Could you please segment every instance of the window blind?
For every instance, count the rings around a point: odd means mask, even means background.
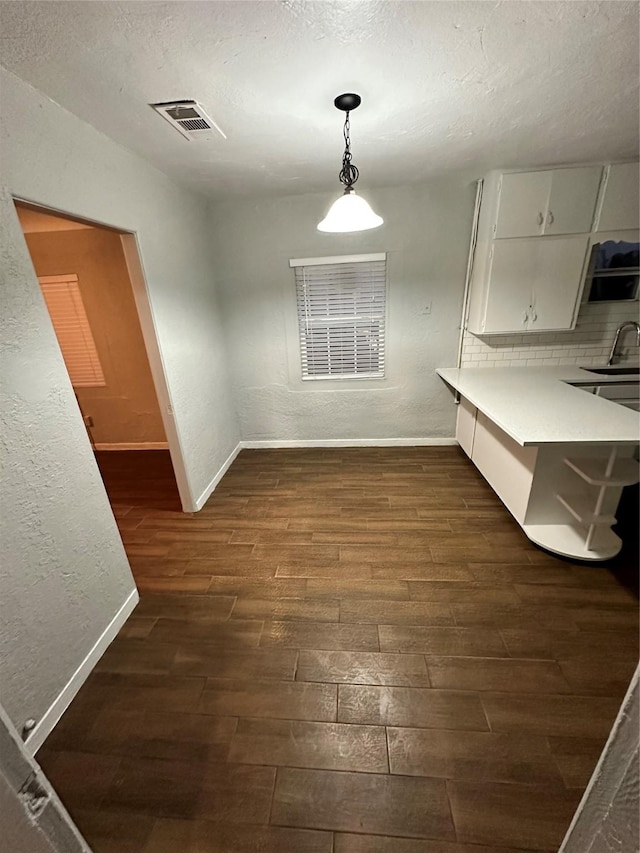
[[[373,259],[358,261],[351,257],[343,262],[338,258],[331,258],[331,263],[319,263],[317,259],[308,259],[311,263],[291,262],[295,269],[300,346],[303,379],[322,379],[371,378],[384,377],[386,295],[386,258],[377,254]]]
[[[78,387],[103,386],[106,384],[96,347],[82,299],[76,275],[41,277],[39,281],[69,375],[73,386]]]

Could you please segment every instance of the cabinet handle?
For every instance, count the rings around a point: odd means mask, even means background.
[[[554,216],[552,212],[553,211],[549,211],[547,220],[547,224],[549,225],[553,224],[554,220]]]
[[[535,308],[532,313],[532,314],[531,318],[533,322],[537,321],[538,317],[537,312],[536,314]]]
[[[529,316],[528,311],[524,311],[526,312],[523,312],[522,319],[523,324],[526,324],[529,318]]]
[[[542,212],[539,212],[538,215],[537,221],[539,226],[542,226],[544,221],[544,217]]]

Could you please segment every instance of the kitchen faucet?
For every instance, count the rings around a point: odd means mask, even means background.
[[[628,320],[620,324],[616,331],[613,343],[607,365],[609,366],[613,365],[618,353],[616,352],[621,333],[626,327],[631,326],[635,328],[636,332],[636,345],[640,347],[640,324],[635,321]]]

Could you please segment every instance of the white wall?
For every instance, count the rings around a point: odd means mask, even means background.
[[[610,734],[609,738],[561,847],[559,853],[631,853],[640,849],[639,788],[639,761],[640,701],[639,670],[637,669]]]
[[[0,409],[2,482],[0,598],[0,678],[4,705],[19,731],[28,717],[51,720],[71,698],[87,672],[74,675],[110,623],[134,604],[133,580],[37,282],[10,194],[80,216],[137,232],[178,436],[184,456],[188,488],[194,499],[204,492],[238,441],[238,434],[226,371],[223,337],[213,284],[206,202],[176,187],[167,178],[2,69],[0,136],[3,173],[9,184],[0,191],[0,258],[2,266],[0,338],[3,349],[0,367],[5,398]]]
[[[339,184],[328,194],[244,200],[219,204],[213,208],[212,234],[215,248],[217,279],[222,291],[234,385],[243,441],[258,442],[419,438],[445,438],[453,436],[455,412],[451,396],[434,372],[436,367],[455,364],[463,290],[475,194],[475,183],[465,175],[418,186],[360,191],[386,221],[380,229],[348,235],[321,234],[315,227],[339,192]],[[294,273],[288,266],[289,259],[382,251],[388,252],[388,310],[386,379],[301,382],[296,322]],[[431,314],[422,313],[429,302]]]
[[[186,470],[187,490],[194,503],[204,492],[238,442],[238,431],[226,364],[224,341],[213,276],[207,201],[178,187],[154,167],[104,136],[4,69],[0,69],[1,110],[5,114],[0,133],[4,179],[11,193],[26,200],[121,229],[136,232],[148,289],[169,395],[173,417],[164,412],[167,435],[175,453],[176,432]],[[185,140],[185,156],[190,144]]]
[[[2,550],[0,609],[0,680],[3,704],[19,732],[28,717],[40,723],[135,588],[127,560],[38,284],[26,248],[16,213],[5,190],[0,191],[0,328],[2,381],[0,403],[1,444],[0,535]]]

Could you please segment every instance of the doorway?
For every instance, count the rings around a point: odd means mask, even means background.
[[[190,509],[184,469],[167,390],[135,235],[15,200],[15,206],[33,264],[104,484],[116,516],[140,504],[176,511]]]

